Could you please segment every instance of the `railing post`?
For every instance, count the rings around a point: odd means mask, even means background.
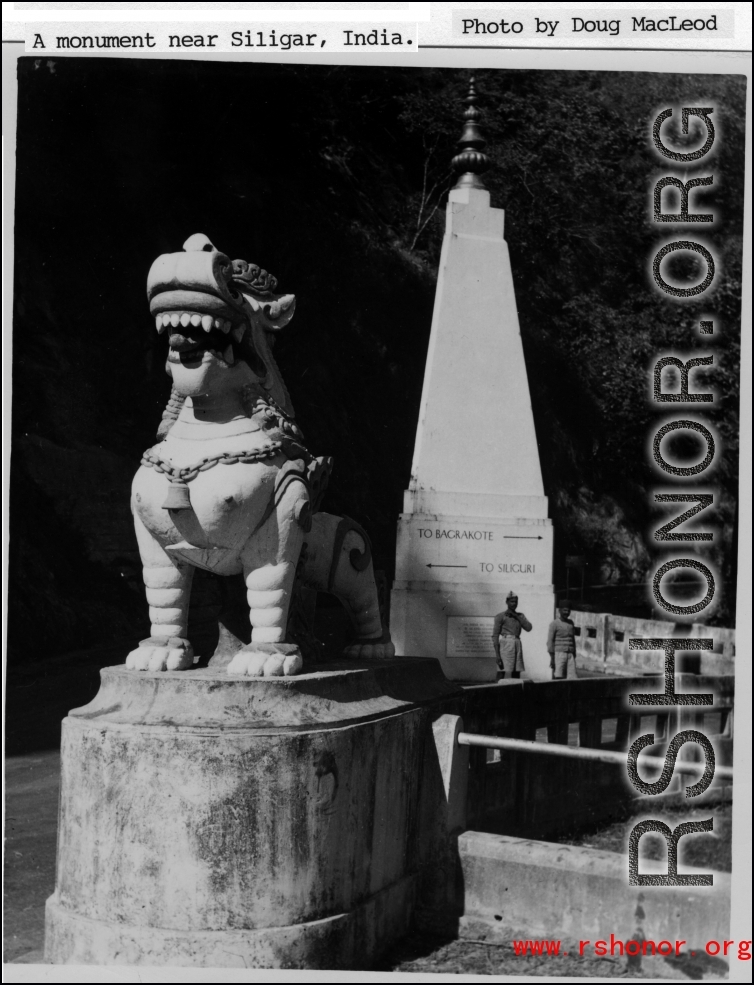
[[[579,746],[587,748],[599,748],[602,743],[602,720],[599,716],[587,719],[584,719],[579,722]]]
[[[596,625],[596,654],[601,663],[604,665],[608,662],[611,648],[614,644],[613,633],[613,617],[609,614],[597,614],[595,619]]]
[[[469,748],[458,743],[458,736],[463,730],[463,720],[457,715],[443,714],[432,723],[432,737],[427,736],[427,761],[425,765],[426,780],[424,785],[423,826],[426,850],[420,874],[414,920],[414,928],[427,933],[457,935],[459,919],[463,911],[463,887],[457,846],[459,837],[466,827],[469,762]]]
[[[432,725],[438,760],[441,771],[447,806],[447,832],[450,834],[465,830],[468,786],[469,762],[469,747],[458,744],[458,735],[464,730],[463,721],[458,715],[446,714],[439,717]]]

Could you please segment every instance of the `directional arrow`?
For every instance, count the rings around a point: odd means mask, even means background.
[[[541,536],[532,536],[510,535],[504,535],[503,539],[536,539],[540,540],[544,538]]]
[[[429,568],[437,567],[460,568],[467,568],[467,565],[460,565],[438,564],[434,564],[428,563],[426,566]]]

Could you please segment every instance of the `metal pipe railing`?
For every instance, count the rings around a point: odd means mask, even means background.
[[[555,743],[545,743],[506,737],[483,735],[461,732],[458,736],[458,744],[462,745],[496,749],[595,761],[625,766],[627,753],[608,750],[569,746]],[[675,772],[688,774],[704,770],[706,763],[686,760],[678,760],[675,765]],[[643,766],[662,768],[666,762],[664,757],[639,754],[638,763]],[[715,778],[733,780],[733,768],[715,765]]]

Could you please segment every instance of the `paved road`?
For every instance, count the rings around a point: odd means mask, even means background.
[[[122,662],[124,645],[100,647],[39,661],[31,660],[7,667],[5,733],[6,739],[6,842],[4,884],[5,901],[4,956],[6,962],[17,960],[25,954],[41,959],[43,945],[45,900],[54,890],[59,778],[59,747],[61,722],[69,710],[89,702],[98,690],[100,668]]]
[[[60,759],[58,749],[10,758],[6,761],[6,809],[4,958],[7,963],[37,951],[36,960],[40,960],[44,936],[44,902],[54,889]]]

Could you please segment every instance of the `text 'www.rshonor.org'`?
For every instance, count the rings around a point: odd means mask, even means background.
[[[704,945],[704,950],[690,951],[684,947],[686,940],[664,941],[657,942],[647,939],[623,941],[610,934],[610,940],[582,940],[578,941],[578,952],[570,952],[565,949],[561,940],[512,940],[511,944],[515,956],[534,956],[567,957],[577,953],[579,957],[613,957],[626,955],[630,957],[646,956],[677,957],[686,956],[697,957],[705,954],[713,957],[722,956],[729,958],[737,957],[740,961],[751,961],[751,940],[727,940],[723,941],[711,940]]]
[[[651,134],[653,149],[663,158],[683,165],[683,175],[665,174],[654,183],[652,221],[658,224],[705,224],[715,222],[713,213],[690,210],[689,195],[693,189],[713,186],[714,174],[701,172],[689,177],[689,169],[699,165],[714,147],[716,136],[711,106],[686,106],[663,109],[653,122]],[[713,877],[711,873],[678,875],[678,841],[686,834],[713,831],[713,817],[705,820],[681,823],[672,830],[661,820],[647,819],[634,826],[629,838],[629,884],[636,886],[712,886]],[[692,481],[711,467],[720,446],[707,421],[687,411],[676,419],[664,419],[651,440],[652,464],[676,482]],[[655,251],[651,264],[652,281],[658,290],[682,303],[698,298],[711,288],[716,278],[716,261],[709,245],[694,239],[683,238],[665,242]],[[696,557],[672,556],[656,569],[651,583],[654,600],[661,609],[681,619],[695,616],[713,603],[717,586],[712,569]],[[630,693],[629,705],[649,707],[712,706],[715,697],[710,693],[675,693],[675,652],[713,650],[712,638],[671,637],[667,638],[631,638],[628,647],[637,650],[664,650],[665,657],[664,693]],[[686,788],[686,798],[698,797],[709,788],[715,773],[715,753],[707,736],[694,729],[684,729],[671,738],[662,772],[656,781],[648,784],[638,775],[637,762],[640,751],[655,742],[654,732],[641,735],[629,749],[627,768],[632,785],[645,796],[655,796],[666,791],[672,779],[678,754],[685,743],[695,743],[704,751],[705,767],[701,780]],[[712,404],[716,396],[711,392],[689,392],[689,376],[694,367],[713,366],[714,356],[710,353],[688,359],[687,354],[662,353],[653,367],[651,384],[653,404]],[[681,491],[655,494],[656,503],[688,503],[694,505],[657,529],[653,536],[658,543],[694,542],[699,548],[713,540],[713,532],[674,529],[714,503],[714,492],[701,493],[681,486]],[[666,599],[661,583],[665,575],[678,569],[690,569],[704,577],[707,589],[703,600],[685,606]],[[668,874],[639,874],[639,841],[646,832],[660,832],[667,841]],[[702,438],[707,450],[703,459],[694,465],[682,465],[662,442],[669,435],[689,432]],[[666,260],[690,253],[702,258],[706,269],[702,281],[687,287],[668,272]],[[669,148],[663,138],[663,126],[672,119],[687,136],[691,119],[697,122],[703,143],[692,151],[679,151]],[[678,389],[667,393],[663,388],[663,370],[672,367],[678,378]],[[699,334],[712,337],[715,327],[713,318],[698,321]],[[662,211],[674,195],[678,211]]]

